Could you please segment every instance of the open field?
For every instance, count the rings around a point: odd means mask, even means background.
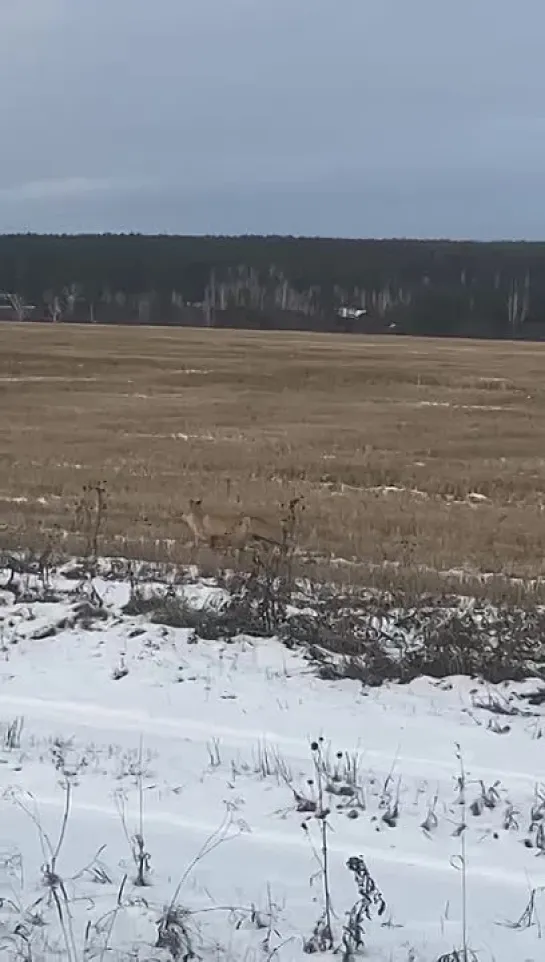
[[[416,579],[433,588],[434,571],[531,579],[545,574],[545,348],[540,345],[204,330],[0,324],[0,541],[7,546],[30,546],[54,525],[69,533],[65,547],[77,549],[77,534],[72,532],[74,503],[85,482],[106,480],[109,502],[103,549],[108,554],[187,560],[191,555],[188,531],[180,516],[189,497],[199,495],[210,507],[238,506],[266,515],[292,496],[303,495],[306,507],[301,520],[300,546],[323,573],[334,569],[350,579],[372,576],[405,583]]]

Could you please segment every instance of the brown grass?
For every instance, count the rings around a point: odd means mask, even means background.
[[[0,324],[0,529],[4,543],[25,547],[36,541],[39,528],[71,528],[74,502],[85,482],[106,480],[110,498],[104,551],[187,561],[188,532],[180,517],[189,497],[199,495],[211,509],[238,505],[260,514],[273,513],[278,502],[302,494],[306,503],[300,534],[301,548],[321,565],[321,574],[335,570],[340,577],[383,577],[404,582],[434,572],[493,573],[500,578],[536,579],[544,574],[545,510],[545,346],[524,344],[201,330]]]

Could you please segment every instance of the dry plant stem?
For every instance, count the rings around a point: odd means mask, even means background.
[[[123,792],[116,792],[114,798],[125,836],[127,840],[136,869],[135,885],[139,887],[145,887],[149,884],[147,878],[150,865],[150,856],[146,849],[144,834],[144,796],[143,739],[141,735],[139,746],[138,764],[136,774],[138,797],[138,830],[132,837],[128,827],[125,805],[126,800]]]
[[[121,882],[118,892],[116,907],[112,913],[109,925],[99,959],[99,962],[104,962],[106,954],[109,950],[109,947],[114,926],[120,910],[122,906],[123,893],[127,879],[127,875],[124,875]]]
[[[467,871],[466,848],[467,804],[466,791],[467,787],[465,769],[460,745],[456,743],[456,753],[460,768],[459,784],[460,790],[460,800],[462,821],[460,837],[461,854],[460,859],[461,867],[462,933],[463,962],[469,962],[467,934]]]
[[[86,561],[92,562],[97,560],[99,552],[99,540],[104,523],[107,506],[105,483],[84,484],[82,495],[76,506],[75,522],[85,540],[85,546],[84,550]]]
[[[268,919],[267,932],[262,944],[265,951],[270,955],[270,949],[273,930],[273,919],[274,917],[272,896],[270,883],[268,881],[267,886]]]
[[[126,811],[125,806],[125,798],[121,792],[116,792],[114,798],[123,829],[131,854],[136,870],[136,876],[134,880],[135,885],[145,887],[147,883],[146,878],[146,872],[149,862],[149,856],[145,849],[143,836],[138,832],[132,837],[128,828]]]
[[[137,884],[143,888],[146,883],[145,875],[146,873],[146,866],[148,857],[145,851],[144,836],[144,798],[143,775],[143,738],[141,735],[139,745],[138,784],[139,818],[139,833],[137,838],[139,855],[138,859],[137,868],[138,872],[137,877]]]
[[[69,778],[65,780],[65,802],[60,832],[57,845],[51,859],[51,869],[52,873],[56,873],[56,864],[64,841],[71,807],[72,793],[72,784]]]
[[[329,942],[329,948],[333,948],[332,907],[329,872],[328,829],[327,819],[329,812],[324,800],[324,761],[321,742],[313,742],[312,747],[313,763],[316,782],[318,807],[316,814],[320,827],[321,849],[321,871],[324,899],[324,908],[326,927],[326,937]]]
[[[78,962],[78,955],[73,928],[68,896],[62,880],[58,880],[58,884],[52,883],[50,889],[56,908],[68,956],[70,962]],[[58,892],[59,887],[62,895],[62,902]]]
[[[302,495],[306,501],[293,568],[344,580],[412,585],[415,591],[453,584],[499,597],[507,592],[545,595],[543,585],[529,582],[545,574],[542,547],[545,537],[545,462],[534,442],[545,433],[545,397],[536,387],[544,377],[545,349],[540,345],[256,332],[176,329],[114,328],[3,323],[0,327],[1,448],[3,453],[0,548],[31,547],[45,550],[57,525],[61,551],[81,555],[87,542],[83,530],[70,531],[69,515],[82,487],[100,474],[109,492],[107,518],[97,535],[97,514],[90,523],[90,552],[183,562],[215,557],[208,549],[192,549],[181,515],[189,497],[203,496],[212,510],[233,507],[255,515]],[[481,571],[493,572],[496,580],[479,582]]]
[[[531,888],[528,902],[521,916],[516,922],[509,925],[510,928],[524,929],[536,924],[538,929],[538,937],[542,939],[542,927],[536,905],[536,897],[545,893],[545,887]]]
[[[66,779],[63,786],[65,799],[60,831],[57,844],[54,848],[50,837],[43,827],[38,815],[22,802],[20,798],[15,798],[16,803],[21,810],[29,817],[37,829],[41,843],[44,862],[50,869],[53,874],[56,870],[56,863],[61,851],[65,836],[71,807],[72,795],[72,785],[70,779]]]
[[[56,907],[67,949],[71,948],[71,955],[73,962],[77,962],[78,956],[73,929],[69,898],[67,894],[63,879],[57,875],[56,866],[65,837],[71,807],[72,785],[70,779],[65,779],[65,803],[61,828],[56,848],[52,856],[50,865],[46,868],[46,875]],[[59,890],[62,896],[62,902],[59,896]]]
[[[202,846],[186,868],[177,885],[170,902],[170,910],[174,909],[178,901],[179,896],[185,882],[197,864],[220,845],[228,840],[227,833],[232,823],[232,816],[230,810],[227,808],[224,818],[218,827],[205,841]]]
[[[65,837],[71,808],[72,792],[72,783],[68,777],[64,782],[64,792],[65,800],[62,820],[57,845],[53,847],[50,837],[44,829],[38,816],[17,798],[17,804],[31,819],[38,831],[44,857],[43,873],[45,882],[53,900],[56,908],[69,962],[77,962],[78,956],[73,929],[69,898],[62,878],[57,874],[56,867]],[[49,861],[45,850],[49,851]]]

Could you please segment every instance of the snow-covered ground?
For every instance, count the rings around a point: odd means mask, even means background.
[[[0,950],[4,959],[159,960],[188,957],[189,949],[204,959],[300,959],[324,908],[320,863],[322,821],[316,817],[319,785],[323,785],[335,945],[341,945],[347,912],[359,900],[348,858],[362,855],[387,908],[365,923],[365,957],[386,962],[433,962],[463,945],[463,905],[467,913],[467,944],[481,961],[508,962],[543,958],[540,919],[545,914],[545,838],[545,758],[542,707],[507,718],[474,706],[476,683],[462,677],[366,689],[354,681],[321,681],[306,658],[271,640],[239,639],[231,644],[198,640],[189,630],[169,628],[121,612],[129,596],[128,583],[96,581],[108,616],[74,625],[75,583],[61,578],[56,583],[60,601],[16,601],[6,591],[0,597]],[[146,887],[136,885],[139,836]],[[191,587],[191,600],[203,604],[210,589]],[[535,890],[533,911],[515,927]]]

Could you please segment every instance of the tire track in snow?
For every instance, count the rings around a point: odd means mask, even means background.
[[[266,741],[280,749],[286,749],[292,759],[308,760],[310,736],[304,739],[255,728],[233,728],[223,724],[189,718],[173,718],[154,717],[144,712],[107,707],[96,703],[49,700],[32,697],[1,695],[0,708],[9,708],[22,714],[27,710],[34,721],[49,719],[81,725],[96,731],[134,732],[138,734],[168,739],[176,738],[190,741],[201,740],[205,743],[215,738],[232,747],[253,746],[260,741]],[[396,766],[402,766],[407,777],[435,778],[438,772],[451,779],[453,775],[453,762],[434,757],[405,755],[402,750],[385,750],[366,748],[361,750],[362,761],[382,763],[386,772],[391,770],[394,755]],[[479,778],[523,783],[533,788],[545,776],[545,772],[501,770],[496,767],[490,768],[478,764]],[[475,766],[467,764],[468,772]]]
[[[367,860],[393,865],[409,870],[416,869],[429,873],[452,874],[455,870],[447,857],[441,858],[429,857],[402,849],[384,849],[374,847],[365,842],[365,856]],[[236,839],[238,844],[245,841],[249,844],[259,846],[264,849],[278,847],[309,850],[307,839],[294,828],[293,835],[284,831],[249,830],[226,837]],[[154,810],[146,812],[145,823],[163,827],[169,830],[177,829],[192,835],[200,833],[205,837],[210,837],[218,831],[218,824],[178,815],[172,812]],[[529,871],[505,870],[496,865],[486,866],[472,862],[468,868],[468,882],[479,879],[492,881],[508,888],[529,887]],[[77,803],[71,813],[71,819],[86,816],[119,821],[119,815],[114,808],[94,803]],[[354,854],[354,840],[341,844],[332,839],[329,844],[329,851],[346,858]],[[39,797],[37,806],[65,810],[65,797]],[[531,884],[535,887],[545,886],[545,868],[531,877]]]

